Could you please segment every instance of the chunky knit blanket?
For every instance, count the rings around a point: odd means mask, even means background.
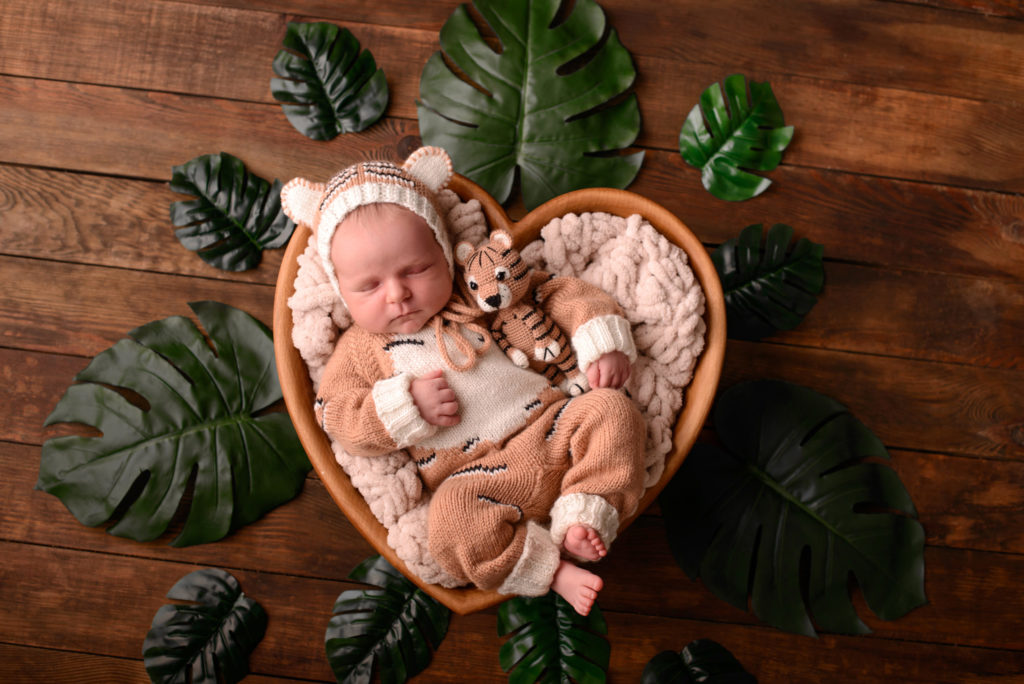
[[[602,213],[582,213],[555,218],[542,229],[541,238],[520,250],[526,262],[556,275],[573,275],[601,288],[617,299],[631,325],[639,356],[626,388],[641,409],[648,426],[646,449],[646,487],[656,484],[664,471],[665,457],[671,449],[674,426],[704,342],[704,295],[684,253],[637,214],[626,218]],[[422,488],[415,465],[403,450],[378,458],[353,457],[337,445],[332,445],[336,459],[388,533],[388,544],[422,580],[450,587],[457,583],[432,560],[427,545],[427,508],[430,494]],[[332,288],[311,242],[300,258],[294,294],[288,301],[293,317],[293,343],[306,364],[315,388],[341,332],[352,322]],[[442,191],[439,201],[446,216],[453,244],[464,239],[476,244],[484,241],[489,230],[478,201],[461,202],[452,191]]]

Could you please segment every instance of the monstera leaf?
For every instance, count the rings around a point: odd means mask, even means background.
[[[622,96],[636,78],[632,60],[613,30],[607,32],[604,11],[592,0],[578,0],[565,20],[552,26],[562,2],[555,0],[475,0],[474,7],[496,34],[501,48],[493,49],[481,35],[464,4],[458,7],[444,25],[439,38],[443,54],[435,53],[426,63],[420,80],[419,127],[424,143],[445,148],[452,158],[455,170],[481,185],[501,203],[509,197],[518,167],[524,204],[530,210],[551,198],[574,189],[597,186],[626,187],[633,180],[642,162],[642,152],[626,155],[615,153],[633,143],[639,132],[639,111],[635,95]],[[460,75],[447,66],[445,58],[455,65]]]
[[[78,520],[90,526],[104,523],[118,510],[121,517],[109,532],[141,541],[154,539],[166,530],[194,478],[188,515],[175,547],[214,541],[297,495],[310,466],[288,416],[281,412],[254,415],[281,399],[270,331],[250,315],[216,301],[190,304],[209,335],[213,349],[190,319],[177,316],[146,324],[94,358],[60,400],[45,423],[80,423],[99,429],[101,437],[66,436],[52,438],[43,445],[37,488],[58,496]]]
[[[268,618],[260,604],[245,596],[235,578],[227,572],[217,569],[204,569],[192,572],[177,582],[167,594],[168,599],[192,602],[186,605],[170,604],[162,606],[155,615],[143,646],[144,665],[152,681],[156,683],[187,682],[194,684],[231,684],[241,681],[248,673],[248,657],[264,637]]]
[[[218,155],[203,155],[172,169],[171,190],[191,195],[195,198],[171,203],[170,216],[172,224],[180,227],[174,234],[185,248],[195,252],[207,263],[223,270],[240,271],[253,268],[260,263],[262,250],[281,247],[286,244],[295,228],[294,224],[282,211],[280,201],[281,182],[275,180],[272,184],[248,172],[241,160],[224,152]]]
[[[287,118],[300,133],[314,140],[330,140],[342,133],[362,131],[375,123],[385,111],[389,98],[386,77],[368,50],[360,51],[360,43],[349,31],[328,23],[303,23],[289,22],[284,40],[285,49],[279,52],[273,62],[273,71],[279,78],[271,79],[271,94],[280,102]]]
[[[785,630],[814,636],[812,620],[823,630],[845,633],[868,633],[851,604],[850,581],[855,580],[871,610],[882,619],[895,619],[924,603],[924,534],[912,502],[895,471],[881,462],[889,457],[880,440],[835,400],[798,385],[774,381],[740,383],[720,395],[713,419],[724,448],[705,443],[698,444],[660,497],[673,554],[689,575],[700,578],[718,596],[743,609],[750,602],[757,617]]]
[[[379,587],[379,590],[351,590],[343,592],[337,599],[325,636],[325,643],[328,660],[339,682],[354,683],[372,682],[375,663],[381,681],[385,684],[404,682],[426,669],[432,659],[432,651],[438,647],[446,635],[451,612],[418,588],[379,555],[366,560],[350,573],[349,579]]]
[[[794,231],[786,224],[775,224],[768,230],[763,253],[761,249],[762,224],[745,227],[739,237],[725,242],[711,255],[725,292],[728,336],[739,339],[756,340],[780,330],[794,329],[815,304],[824,282],[823,247],[804,238],[799,239],[787,256],[786,252]]]
[[[746,78],[735,73],[725,79],[725,99],[718,83],[710,85],[688,115],[679,136],[680,151],[685,161],[701,171],[704,188],[720,199],[735,201],[748,199],[764,192],[772,182],[767,179],[743,169],[772,171],[781,160],[781,154],[793,137],[793,127],[784,125],[783,114],[769,84],[750,81],[750,93],[748,98]]]
[[[588,616],[580,616],[571,605],[554,592],[541,597],[516,597],[500,605],[498,617],[498,634],[512,637],[502,645],[499,653],[500,663],[505,672],[510,672],[509,678],[510,684],[531,684],[536,681],[551,682],[605,682],[610,656],[610,643],[602,636],[607,634],[607,627],[599,608],[595,605]]]
[[[671,651],[663,651],[650,660],[643,672],[641,684],[756,684],[756,679],[748,673],[726,648],[711,640],[704,639],[691,642],[679,653]]]

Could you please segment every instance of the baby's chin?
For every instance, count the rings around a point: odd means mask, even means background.
[[[411,315],[397,319],[391,322],[388,327],[388,332],[396,333],[409,334],[417,332],[423,328],[425,322],[419,312]]]

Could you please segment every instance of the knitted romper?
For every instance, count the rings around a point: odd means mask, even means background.
[[[475,364],[463,372],[446,369],[445,378],[459,400],[461,423],[441,429],[422,420],[409,392],[410,381],[430,371],[444,367],[432,324],[412,334],[369,333],[355,325],[345,332],[326,367],[316,402],[316,413],[325,431],[353,455],[374,456],[405,448],[416,461],[423,483],[432,493],[429,510],[428,545],[439,566],[459,580],[502,593],[535,596],[548,592],[559,562],[561,544],[568,529],[579,522],[594,528],[608,546],[617,534],[620,519],[634,512],[643,491],[645,424],[635,404],[618,390],[596,389],[571,399],[535,372],[515,366],[494,343],[481,351],[485,338],[463,326],[460,331],[478,352]],[[571,337],[582,370],[606,352],[621,351],[636,360],[629,325],[612,299],[599,289],[574,278],[553,278],[537,288],[545,310]],[[444,337],[449,355],[459,364],[467,359]]]

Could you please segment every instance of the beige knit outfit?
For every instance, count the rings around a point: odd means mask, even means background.
[[[484,348],[484,338],[464,327],[461,331],[478,350],[476,362],[468,371],[447,370],[445,377],[459,400],[461,423],[444,429],[429,424],[419,415],[408,389],[412,380],[444,365],[430,325],[413,334],[377,334],[353,326],[343,335],[324,372],[317,400],[316,414],[326,432],[352,454],[370,456],[407,448],[417,463],[423,483],[432,491],[429,516],[429,550],[446,572],[476,586],[508,594],[541,595],[549,591],[566,531],[574,524],[590,525],[609,546],[617,534],[620,519],[634,511],[643,492],[645,424],[633,402],[616,390],[595,390],[571,399],[534,372],[515,366],[495,344]],[[575,278],[552,278],[537,288],[545,311],[570,334],[583,369],[606,352],[619,351],[636,358],[628,324],[609,295]],[[450,356],[459,361],[461,352],[445,338]]]

